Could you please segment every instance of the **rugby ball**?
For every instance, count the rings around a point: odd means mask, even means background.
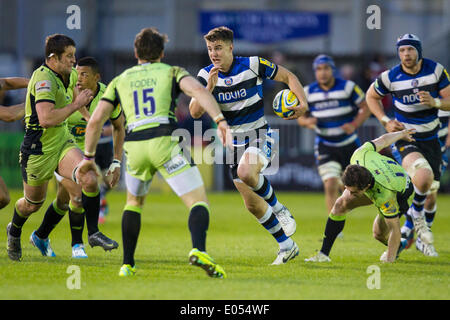
[[[299,102],[297,98],[293,92],[288,89],[285,89],[278,92],[273,101],[273,110],[276,115],[282,118],[286,118],[289,117],[294,114],[294,111],[292,110],[287,109],[286,107],[292,107],[296,106],[300,103]]]

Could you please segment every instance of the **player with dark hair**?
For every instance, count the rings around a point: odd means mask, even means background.
[[[127,158],[126,172],[127,202],[124,209],[122,221],[123,253],[123,263],[118,276],[133,276],[137,272],[134,257],[141,225],[141,216],[145,199],[152,179],[158,171],[189,209],[188,225],[191,235],[193,249],[189,253],[189,262],[204,269],[209,276],[216,278],[226,278],[225,271],[206,252],[206,236],[209,223],[210,210],[203,181],[198,169],[191,159],[184,154],[177,140],[173,139],[172,134],[177,127],[177,120],[175,116],[176,102],[179,94],[183,92],[198,99],[212,117],[217,119],[218,133],[224,143],[227,136],[228,126],[211,94],[205,89],[181,67],[171,66],[161,62],[164,55],[164,44],[167,38],[155,28],[145,28],[137,34],[134,42],[135,56],[138,61],[137,65],[126,70],[111,81],[96,110],[88,123],[86,135],[85,159],[80,166],[80,172],[91,170],[95,167],[94,159],[95,150],[102,126],[121,104],[127,125],[124,147]]]
[[[75,62],[75,42],[70,38],[61,34],[54,34],[46,38],[45,47],[45,63],[35,70],[28,85],[26,100],[26,113],[25,118],[26,130],[20,153],[20,163],[22,171],[24,190],[24,197],[18,200],[15,205],[12,220],[7,227],[7,250],[9,258],[13,260],[21,260],[22,256],[21,243],[22,228],[30,215],[39,210],[45,200],[49,181],[53,176],[55,170],[62,176],[68,179],[72,179],[82,186],[82,201],[87,217],[98,216],[99,206],[99,195],[96,172],[92,170],[81,175],[77,174],[78,164],[82,159],[82,152],[77,147],[66,125],[66,119],[73,113],[84,108],[93,99],[93,92],[87,88],[74,97],[74,90],[77,74],[73,66]],[[48,234],[63,217],[54,207],[52,202],[45,215],[41,231]],[[50,256],[54,255],[48,238],[40,238],[34,231],[30,238],[31,243],[39,249],[43,255]],[[114,241],[108,238],[99,231],[93,227],[90,236],[96,239],[95,244],[107,248],[114,247]],[[88,229],[92,224],[88,219]]]
[[[284,264],[298,255],[299,249],[297,245],[290,237],[296,230],[296,224],[295,220],[287,208],[279,202],[269,181],[262,173],[269,165],[274,157],[273,146],[274,140],[273,133],[264,116],[264,109],[262,93],[263,79],[270,79],[285,83],[299,100],[299,105],[287,108],[294,111],[292,115],[286,119],[296,119],[309,109],[303,88],[297,77],[292,72],[265,59],[257,56],[247,57],[233,56],[233,31],[226,27],[219,27],[211,30],[204,36],[209,56],[212,64],[200,70],[197,77],[200,82],[213,94],[230,126],[233,136],[233,162],[230,166],[231,175],[236,188],[240,193],[248,210],[255,216],[258,221],[276,240],[280,249],[273,265]],[[197,119],[205,112],[196,99],[192,99],[189,106],[191,115]]]
[[[408,199],[413,192],[413,187],[410,179],[405,170],[396,161],[377,153],[386,147],[400,140],[413,141],[412,135],[414,130],[403,130],[403,131],[385,134],[378,138],[364,144],[353,153],[350,162],[342,176],[345,189],[343,193],[336,201],[327,220],[322,247],[318,253],[305,261],[312,262],[331,262],[329,255],[335,239],[344,228],[347,212],[360,206],[364,206],[373,203],[377,208],[379,212],[373,223],[373,237],[388,247],[379,259],[383,262],[394,262],[399,252],[406,244],[406,239],[402,241],[399,221],[399,217],[407,212],[409,207]]]
[[[91,235],[97,231],[91,229],[97,226],[98,216],[86,217],[82,201],[82,187],[71,179],[64,178],[56,172],[54,174],[58,182],[58,189],[56,198],[52,204],[52,209],[62,216],[69,212],[69,217],[72,239],[72,258],[87,258],[82,238],[85,217],[88,223],[88,234]],[[87,123],[91,114],[95,109],[106,88],[104,84],[100,82],[100,77],[98,63],[93,57],[86,57],[78,60],[76,68],[77,76],[76,88],[80,91],[87,89],[94,93],[93,98],[86,106],[88,112],[86,116],[77,111],[71,114],[67,119],[68,128],[80,150],[84,150],[84,139]],[[44,220],[34,234],[41,239],[47,239],[56,224],[51,229]],[[113,175],[112,185],[116,184],[119,176],[120,160],[115,160],[115,165],[108,172]],[[117,123],[120,113],[120,107],[118,113],[112,115],[113,122],[117,127]],[[122,153],[122,148],[116,148],[116,158],[121,159]],[[88,242],[94,245],[93,238],[88,236]],[[116,141],[124,138],[115,136]],[[115,134],[120,134],[123,132],[119,130]],[[50,256],[55,256],[55,252]]]

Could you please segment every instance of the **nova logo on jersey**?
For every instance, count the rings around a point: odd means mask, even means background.
[[[420,102],[420,98],[419,98],[417,93],[413,93],[415,94],[403,95],[402,98],[402,103],[405,104],[412,104],[416,102]]]
[[[337,100],[331,100],[329,101],[319,102],[314,104],[313,108],[317,110],[331,108],[339,107],[339,101]]]
[[[247,93],[245,89],[242,89],[238,90],[230,92],[222,92],[218,93],[218,98],[219,102],[226,102],[231,100],[235,100],[245,98],[247,95]]]

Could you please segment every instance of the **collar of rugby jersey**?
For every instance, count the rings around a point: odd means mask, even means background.
[[[67,82],[67,84],[64,80],[62,76],[63,75],[61,75],[52,69],[44,62],[43,66],[47,68],[53,72],[55,76],[59,78],[63,84],[65,88],[66,89],[67,89],[70,83],[70,74]]]
[[[86,105],[87,110],[89,111],[90,109],[91,104],[94,99],[96,98],[99,93],[100,89],[100,85],[97,81],[97,88],[95,94],[93,95],[93,99],[89,102],[90,103]]]

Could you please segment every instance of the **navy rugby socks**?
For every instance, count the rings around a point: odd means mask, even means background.
[[[209,224],[209,207],[207,203],[203,202],[198,202],[191,207],[188,222],[188,226],[191,234],[192,246],[194,248],[196,248],[200,251],[206,251],[206,235]]]
[[[320,251],[328,257],[335,240],[340,232],[344,229],[346,215],[340,216],[330,214],[326,224],[324,237],[322,247]]]
[[[134,255],[137,244],[139,234],[141,226],[141,214],[142,210],[141,208],[129,205],[126,205],[124,209],[122,220],[122,229],[123,251],[123,264],[128,264],[133,267],[135,266]]]

